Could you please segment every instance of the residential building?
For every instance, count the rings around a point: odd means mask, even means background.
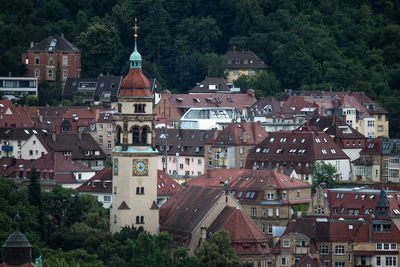
[[[289,177],[279,171],[267,170],[231,169],[216,169],[207,172],[203,175],[190,180],[188,184],[205,187],[216,188],[228,187],[229,194],[239,201],[247,215],[251,217],[259,230],[267,237],[272,239],[272,232],[273,226],[285,226],[292,215],[303,210],[302,206],[308,204],[311,200],[311,185],[298,179]]]
[[[182,186],[176,182],[173,178],[163,171],[158,169],[157,174],[157,203],[158,207],[160,207],[170,198],[182,188]]]
[[[400,183],[400,140],[396,139],[390,139],[382,138],[382,150],[381,173],[381,182],[388,182],[388,181],[396,183]]]
[[[313,106],[319,107],[313,111],[318,115],[325,116],[335,115],[339,117],[347,124],[355,129],[368,138],[373,138],[383,136],[387,137],[389,133],[388,112],[376,103],[363,92],[335,92],[331,91],[327,92],[323,91],[300,91],[286,90],[284,94],[277,99],[280,101],[285,101],[286,105],[296,109],[296,110],[303,109]]]
[[[261,97],[255,104],[248,108],[247,113],[250,120],[256,122],[261,122],[261,126],[268,132],[282,131],[286,131],[293,130],[303,125],[306,120],[307,116],[304,114],[296,114],[294,110],[287,106],[282,102],[277,101],[275,98],[269,97]]]
[[[21,77],[0,77],[0,92],[5,99],[12,100],[16,100],[25,96],[31,95],[38,96],[38,78],[34,77],[35,78]]]
[[[118,98],[118,112],[114,114],[117,132],[116,143],[112,151],[113,173],[113,183],[112,206],[110,210],[110,229],[112,233],[118,232],[124,226],[143,226],[143,229],[153,234],[159,233],[159,209],[157,203],[157,178],[158,152],[155,148],[155,133],[154,122],[156,116],[152,113],[153,109],[153,94],[151,90],[151,83],[142,72],[142,58],[140,54],[137,50],[136,42],[137,34],[137,26],[135,22],[135,46],[134,50],[130,56],[130,70],[121,83]]]
[[[180,183],[184,182],[188,179],[195,177],[204,173],[205,167],[205,142],[212,135],[212,131],[184,129],[179,129],[157,128],[155,132],[155,146],[158,151],[158,169],[164,171],[178,182]]]
[[[244,168],[245,166],[246,160],[248,153],[252,148],[263,140],[267,135],[259,122],[243,122],[232,123],[220,131],[214,131],[214,134],[205,143],[204,157],[206,161],[205,168],[206,171],[221,167],[230,168]]]
[[[163,91],[160,100],[153,110],[153,112],[162,116],[171,121],[174,127],[179,127],[181,118],[191,107],[198,110],[207,109],[226,109],[233,110],[237,118],[240,118],[240,116],[247,117],[247,108],[255,103],[256,103],[255,95],[254,91],[250,89],[246,94],[240,93],[233,94],[219,93],[174,94],[167,90]],[[201,117],[195,116],[194,119],[201,119],[205,116],[200,116],[200,114],[192,114],[197,115]],[[214,119],[219,116],[208,117],[208,116],[204,119]],[[232,120],[235,116],[228,114]],[[226,116],[223,113],[221,116]]]
[[[337,180],[349,180],[351,169],[349,158],[333,140],[324,132],[313,131],[309,126],[303,126],[297,130],[271,133],[266,139],[254,147],[249,154],[245,166],[249,169],[257,169],[281,167],[286,168],[286,167],[293,168],[302,180],[311,183],[312,179],[311,174],[311,167],[319,161],[332,164],[336,168],[338,175]]]
[[[81,54],[78,48],[69,42],[62,36],[50,36],[36,44],[32,42],[30,47],[26,53],[22,54],[22,62],[26,67],[27,71],[26,76],[38,78],[39,82],[44,80],[50,83],[55,83],[57,74],[57,66],[60,66],[60,79],[64,85],[68,77],[69,78],[79,78],[81,69]]]
[[[226,62],[227,68],[226,73],[228,78],[227,79],[228,82],[232,82],[239,78],[240,75],[253,76],[259,71],[266,70],[267,66],[264,61],[260,60],[254,52],[245,50],[237,51],[234,45],[232,51],[228,51],[224,56],[225,64]]]
[[[102,105],[106,107],[111,107],[113,103],[117,103],[117,96],[120,88],[120,84],[122,80],[122,76],[109,76],[99,75],[99,77],[91,78],[68,78],[63,88],[62,96],[64,100],[69,100],[75,103],[82,103],[96,105]]]
[[[388,167],[388,165],[383,166],[382,141],[381,139],[372,139],[367,141],[365,146],[360,152],[360,158],[352,162],[354,169],[354,178],[359,181],[378,182],[382,181],[382,167]]]
[[[95,109],[96,121],[95,128],[91,127],[87,127],[85,131],[91,134],[96,141],[105,153],[110,161],[111,159],[111,152],[114,147],[116,140],[116,129],[114,119],[114,115],[116,112],[116,110],[105,110]]]
[[[1,153],[1,157],[10,157],[26,159],[35,159],[40,158],[41,154],[38,149],[37,151],[31,150],[31,157],[29,158],[24,156],[22,152],[25,145],[33,134],[43,131],[38,129],[32,128],[0,128],[0,133]],[[35,155],[36,153],[36,157],[32,157]]]
[[[190,90],[189,89],[189,94],[203,93],[207,94],[210,93],[240,93],[240,88],[235,88],[233,84],[232,83],[228,83],[222,78],[210,78],[208,77],[201,82],[196,84],[197,85]]]
[[[57,134],[62,133],[71,133],[75,134],[84,132],[86,128],[91,127],[87,130],[94,130],[96,125],[95,126],[96,120],[96,111],[91,108],[75,108],[67,111],[63,114],[57,118],[56,132]]]
[[[163,205],[160,209],[160,231],[167,231],[173,239],[171,247],[186,247],[189,254],[193,255],[195,250],[206,240],[210,237],[211,234],[224,229],[228,231],[231,242],[230,246],[234,251],[244,266],[268,266],[269,260],[269,251],[268,242],[264,235],[257,229],[252,221],[235,200],[227,191],[220,188],[214,188],[190,185],[186,185]]]
[[[41,183],[42,190],[46,191],[50,191],[56,184],[60,184],[64,187],[71,188],[76,188],[84,182],[95,175],[95,171],[85,166],[66,158],[59,153],[50,152],[35,160],[5,159],[0,159],[0,164],[2,168],[0,172],[2,176],[13,180],[18,184],[29,184],[29,174],[33,165],[35,166]]]

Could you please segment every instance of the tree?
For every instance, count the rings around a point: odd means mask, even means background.
[[[321,183],[325,183],[327,186],[327,188],[334,188],[336,185],[336,178],[337,178],[339,174],[338,174],[336,169],[333,165],[329,163],[325,163],[324,161],[319,161],[313,166],[312,166],[310,174],[312,175],[312,190],[315,191],[316,187],[320,185]]]
[[[222,230],[215,233],[211,237],[210,242],[204,241],[203,243],[195,252],[196,257],[199,259],[201,266],[240,266],[240,262],[233,250],[230,247],[230,239],[229,234],[226,230]]]
[[[173,256],[174,260],[173,261],[173,266],[176,267],[195,267],[200,266],[200,262],[199,262],[198,258],[194,257],[195,256],[188,255],[187,249],[183,247],[179,247],[174,251]]]
[[[40,210],[39,220],[42,224],[44,220],[43,215],[44,215],[42,201],[41,189],[40,182],[38,178],[38,176],[35,165],[32,165],[29,177],[30,181],[28,187],[29,197],[29,201],[30,205],[35,206]]]

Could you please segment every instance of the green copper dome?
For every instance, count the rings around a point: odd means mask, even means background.
[[[130,68],[141,68],[142,62],[142,58],[140,54],[137,50],[137,46],[136,39],[135,37],[135,47],[133,52],[131,53],[130,58]]]

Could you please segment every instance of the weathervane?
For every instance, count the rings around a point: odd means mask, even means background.
[[[137,32],[137,31],[139,28],[137,25],[137,19],[135,16],[135,23],[134,27],[131,27],[134,29],[135,33],[134,34],[134,38],[137,38],[138,37]]]

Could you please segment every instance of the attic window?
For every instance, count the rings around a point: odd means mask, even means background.
[[[373,148],[375,143],[371,143],[368,145],[368,149],[372,149]]]
[[[327,154],[327,151],[325,149],[321,149],[321,151],[323,154]]]
[[[199,152],[200,151],[200,147],[198,145],[195,149],[195,152]]]
[[[233,103],[235,101],[230,97],[228,97],[227,100],[229,103]]]
[[[241,198],[243,194],[242,190],[241,192],[238,193],[240,194],[238,194],[237,198]]]
[[[332,149],[330,150],[332,154],[336,154],[336,153],[335,149]]]
[[[217,103],[221,103],[222,102],[220,98],[215,98],[215,99]]]
[[[260,152],[261,148],[257,148],[256,151],[256,153]]]
[[[267,154],[270,150],[269,148],[265,148],[263,151],[263,153]]]
[[[274,138],[271,138],[270,141],[271,143],[274,142]]]
[[[315,138],[316,143],[320,143],[320,139],[319,138]]]
[[[297,139],[295,137],[293,140],[293,143],[295,143]]]
[[[282,154],[284,150],[285,149],[280,148],[282,149],[277,149],[276,152],[276,154]]]
[[[177,98],[175,99],[179,102],[183,102],[183,98]]]
[[[286,142],[286,138],[281,138],[280,141],[282,143]]]
[[[213,101],[213,98],[206,98],[206,101],[210,103],[214,102]]]
[[[301,143],[305,143],[305,139],[303,138],[301,141]]]
[[[200,100],[197,98],[193,98],[193,101],[197,103],[200,103]]]

